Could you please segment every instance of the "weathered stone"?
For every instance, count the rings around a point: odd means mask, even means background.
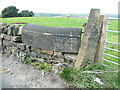
[[[11,41],[15,41],[22,42],[22,37],[20,36],[12,36],[11,39]]]
[[[4,34],[4,39],[11,41],[9,40],[11,40],[11,36]]]
[[[30,56],[33,57],[37,57],[37,53],[33,52],[30,52]]]
[[[65,58],[68,60],[72,60],[74,63],[77,57],[77,54],[64,54]]]
[[[11,50],[12,50],[16,51],[18,48],[13,46],[12,45]]]
[[[32,57],[36,58],[38,54],[35,52],[25,52],[28,57]]]
[[[3,46],[10,47],[11,47],[11,42],[7,40],[3,40]]]
[[[28,57],[37,57],[38,54],[34,52],[25,52]]]
[[[2,46],[0,44],[0,50],[2,50]]]
[[[31,47],[31,51],[39,53],[41,53],[41,49],[37,48],[35,48]],[[29,48],[28,47],[28,49],[29,49]]]
[[[60,52],[54,52],[54,53],[53,57],[62,58],[64,58],[63,54]]]
[[[16,47],[17,47],[17,43],[11,42],[11,46]]]
[[[79,51],[75,65],[75,66],[74,68],[78,70],[82,67],[88,64],[85,62],[91,61],[89,62],[94,62],[94,61],[96,54],[98,43],[100,38],[100,34],[102,34],[102,30],[100,30],[104,27],[103,22],[107,22],[106,21],[102,21],[100,14],[100,9],[91,9],[91,10],[87,24],[85,28],[84,34],[82,39],[81,48],[80,47]]]
[[[2,26],[1,27],[5,28],[11,25],[6,24]]]
[[[6,49],[6,45],[3,45],[2,48],[4,51]]]
[[[2,33],[7,34],[7,30],[8,30],[6,26],[4,29],[3,27]]]
[[[41,50],[41,53],[52,55],[53,55],[53,51],[43,50]]]
[[[0,34],[0,38],[4,38],[4,34]]]
[[[8,28],[7,35],[12,35],[12,30],[9,26]]]
[[[10,25],[10,28],[13,29],[14,29],[15,25]]]
[[[58,61],[62,63],[64,63],[64,58],[60,58],[54,57],[50,59],[57,61]]]
[[[51,55],[42,53],[40,54],[41,56],[41,58],[49,60],[51,57]]]
[[[2,44],[2,39],[0,37],[0,47]]]
[[[4,33],[7,34],[8,29],[9,25],[5,25],[1,27],[0,28],[0,33]]]
[[[63,54],[60,52],[54,52],[55,57],[56,56],[59,56]]]
[[[17,43],[17,48],[21,50],[22,51],[26,50],[26,45],[22,43]]]
[[[0,33],[3,33],[4,28],[2,27],[0,27]]]
[[[26,45],[26,49],[25,52],[30,52],[31,50],[30,46]]]
[[[23,26],[20,26],[18,30],[18,35],[22,35],[22,32]]]
[[[0,38],[0,46],[2,46],[2,38]]]
[[[43,50],[47,50],[61,52],[68,52],[77,53],[79,49],[80,45],[81,29],[82,28],[74,28],[52,27],[37,25],[30,24],[26,24],[23,28],[22,33],[22,40],[24,43],[34,47],[35,48],[39,48]]]
[[[17,36],[18,34],[19,28],[20,26],[16,24],[14,25],[14,29],[12,30],[13,36]]]

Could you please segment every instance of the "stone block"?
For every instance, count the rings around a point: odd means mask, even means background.
[[[22,35],[22,32],[23,26],[20,26],[18,30],[18,35]]]
[[[26,44],[31,46],[35,48],[39,48],[43,50],[46,50],[60,52],[67,52],[78,53],[78,51],[80,47],[81,31],[82,31],[81,28],[74,28],[52,27],[37,25],[30,24],[26,24],[23,28],[22,33],[22,41]]]
[[[30,52],[30,56],[36,58],[37,57],[37,53],[33,52]]]
[[[18,48],[13,46],[12,45],[11,50],[17,51]]]
[[[15,26],[16,25],[10,25],[10,27],[9,25],[10,29],[12,29],[13,30]]]
[[[12,36],[11,38],[11,42],[12,41],[22,42],[22,37],[20,36]]]
[[[8,28],[9,27],[5,27],[3,30],[3,33],[6,34],[7,34]]]
[[[31,50],[30,46],[26,45],[26,47],[24,48],[26,48],[25,52],[30,52]],[[33,51],[33,50],[32,49],[32,51]]]
[[[64,58],[63,58],[54,57],[50,59],[57,61],[58,61],[62,63],[64,63]]]
[[[77,57],[77,54],[64,54],[65,58],[65,59],[70,60],[72,60],[74,63]]]
[[[31,47],[31,51],[39,53],[41,53],[41,49],[37,48],[35,48]],[[28,49],[29,49],[29,48],[28,47]]]
[[[40,54],[42,59],[47,59],[47,60],[51,59],[51,55],[42,53]]]
[[[3,52],[6,48],[6,46],[4,44],[2,47]]]
[[[8,28],[7,35],[12,35],[12,30],[9,26]]]
[[[0,38],[4,38],[4,34],[0,34]]]
[[[0,38],[0,46],[2,46],[2,38]]]
[[[2,46],[0,44],[0,50],[2,50]]]
[[[3,33],[4,28],[2,27],[0,27],[0,33]]]
[[[22,43],[17,43],[17,48],[21,50],[22,51],[26,50],[26,45]]]
[[[7,47],[11,47],[12,46],[10,41],[6,40],[3,40],[3,46]]]
[[[45,50],[41,50],[41,53],[46,54],[53,55],[53,51]]]
[[[5,26],[1,26],[0,29],[0,33],[8,34],[7,33],[9,25],[3,25]]]
[[[54,52],[54,53],[53,57],[64,58],[63,54],[60,52]]]
[[[11,40],[11,36],[4,34],[4,39],[11,41],[9,40]]]
[[[11,42],[11,46],[16,47],[17,47],[17,43]]]
[[[13,36],[17,36],[18,34],[19,28],[20,26],[16,24],[14,24],[14,29],[12,30]]]

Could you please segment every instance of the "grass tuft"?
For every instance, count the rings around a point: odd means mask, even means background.
[[[84,67],[79,70],[75,70],[75,69],[69,67],[64,69],[62,73],[60,73],[60,76],[68,83],[69,87],[74,88],[116,88],[120,87],[118,85],[118,83],[120,83],[118,80],[118,72],[109,72],[109,71],[111,70],[99,64],[95,63],[90,63],[90,64]],[[93,71],[97,72],[95,71],[99,72],[97,71],[101,72],[104,71],[108,71],[108,72],[102,73],[84,73],[84,71]],[[103,81],[104,85],[100,85],[102,84],[96,82],[94,78],[96,77],[99,78],[102,83]]]

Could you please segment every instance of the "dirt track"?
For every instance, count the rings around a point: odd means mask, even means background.
[[[45,74],[47,75],[42,75],[42,71],[34,69],[32,66],[26,65],[15,59],[18,59],[14,57],[8,57],[4,55],[3,56],[0,52],[0,80],[1,78],[0,83],[3,85],[1,86],[0,87],[5,88],[65,88],[66,86],[65,81],[60,78],[58,74],[56,74],[54,75],[53,73]]]

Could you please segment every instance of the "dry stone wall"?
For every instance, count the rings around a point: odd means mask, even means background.
[[[15,56],[19,58],[25,55],[29,56],[27,57],[40,58],[49,60],[53,60],[58,61],[62,63],[66,63],[74,65],[75,60],[77,55],[77,53],[67,53],[46,50],[41,50],[43,49],[33,47],[26,44],[22,42],[22,32],[23,26],[16,24],[12,24],[0,23],[0,49],[2,52],[2,53],[7,55],[8,56],[14,55]]]

